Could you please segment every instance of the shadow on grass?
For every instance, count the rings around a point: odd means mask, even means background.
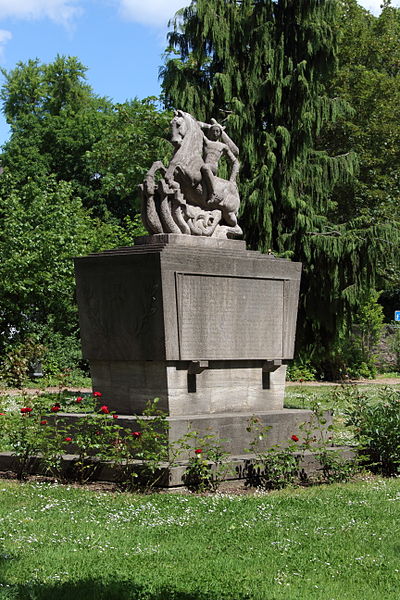
[[[187,593],[167,588],[155,590],[149,590],[132,582],[116,581],[108,584],[98,582],[94,580],[87,580],[74,583],[31,585],[19,585],[4,587],[4,582],[0,588],[0,600],[7,600],[215,600],[215,596],[200,593]]]
[[[12,562],[21,560],[17,554],[5,552],[0,544],[0,600],[217,600],[233,600],[247,600],[248,596],[234,595],[204,591],[193,591],[186,592],[167,585],[157,584],[150,579],[147,586],[130,579],[119,579],[117,575],[112,581],[108,580],[102,581],[99,577],[64,583],[51,582],[41,583],[37,581],[22,584],[12,583]]]
[[[125,581],[117,581],[105,584],[95,580],[86,580],[73,583],[53,584],[11,585],[6,587],[4,582],[0,583],[0,600],[215,600],[215,594],[191,592],[186,593],[168,587],[156,589],[146,588],[133,582]]]

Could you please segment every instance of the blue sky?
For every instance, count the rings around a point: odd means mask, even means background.
[[[97,94],[106,96],[119,103],[136,96],[140,98],[159,94],[158,70],[162,63],[168,21],[181,6],[185,4],[185,0],[0,0],[0,65],[7,70],[14,68],[17,62],[37,58],[42,62],[51,62],[57,54],[77,56],[88,69],[88,82]],[[378,14],[381,0],[362,0],[360,4]],[[7,139],[9,130],[3,118],[0,114],[0,145]],[[392,4],[400,5],[400,0]]]

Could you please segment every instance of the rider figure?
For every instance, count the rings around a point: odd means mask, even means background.
[[[203,141],[203,156],[204,164],[201,169],[202,174],[205,180],[209,193],[208,198],[208,202],[212,202],[215,200],[214,177],[217,176],[218,164],[222,156],[225,155],[231,163],[232,167],[231,173],[229,181],[235,184],[237,175],[239,170],[239,162],[237,158],[238,152],[238,148],[227,135],[221,125],[220,125],[213,119],[212,125],[198,122],[205,133]]]

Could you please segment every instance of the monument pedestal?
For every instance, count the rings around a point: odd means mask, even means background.
[[[243,454],[248,445],[246,423],[253,414],[266,424],[272,424],[277,433],[270,442],[277,444],[279,436],[290,437],[298,423],[305,420],[305,411],[283,411],[286,360],[293,358],[296,318],[301,269],[301,264],[247,250],[243,241],[174,234],[160,234],[137,239],[135,247],[121,248],[76,259],[75,263],[83,355],[89,361],[94,390],[102,392],[105,404],[122,415],[140,414],[148,400],[159,398],[159,406],[169,413],[171,440],[177,439],[191,429],[203,434],[213,432],[216,436],[228,440],[228,450],[233,454]]]

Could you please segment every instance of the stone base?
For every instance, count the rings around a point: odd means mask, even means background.
[[[283,409],[262,412],[234,413],[216,413],[212,415],[194,414],[183,417],[168,417],[169,431],[169,443],[173,444],[191,432],[195,432],[197,436],[186,441],[193,449],[197,448],[199,443],[196,439],[209,435],[213,435],[215,439],[229,455],[244,455],[249,448],[256,434],[247,430],[250,420],[256,417],[262,427],[270,427],[266,436],[266,446],[271,447],[278,444],[284,446],[291,443],[291,435],[297,435],[300,444],[303,439],[302,424],[312,421],[312,411],[303,409]],[[86,415],[78,414],[57,413],[57,422],[63,421],[67,430],[73,439],[75,424]],[[118,424],[133,431],[138,429],[136,415],[119,415]],[[180,459],[184,460],[194,454],[189,450],[180,455]],[[327,414],[327,426],[331,421],[330,414]],[[320,431],[315,431],[316,438],[320,436]],[[74,453],[74,448],[71,444],[70,451]],[[147,417],[150,421],[153,417]]]
[[[225,482],[225,486],[231,486],[233,481],[243,485],[245,480],[247,467],[250,462],[255,459],[255,455],[249,454],[239,456],[232,456],[227,463],[228,467]],[[169,488],[183,486],[182,477],[185,471],[187,463],[183,462],[175,466],[160,465],[160,471],[162,470],[159,487]],[[299,463],[299,472],[309,477],[318,474],[321,468],[316,456],[311,451],[307,451],[301,454],[301,459]],[[93,477],[93,481],[112,482],[116,482],[118,477],[118,471],[112,463],[103,463],[99,462]],[[18,468],[18,459],[9,452],[4,452],[0,454],[0,472],[12,473],[16,473]],[[70,453],[63,456],[61,467],[61,471],[64,476],[70,472],[74,461],[78,456]],[[351,448],[345,447],[328,447],[327,451],[339,452],[342,458],[349,461],[355,458],[355,452]],[[32,463],[29,472],[30,475],[47,475],[40,463],[40,459],[36,458]],[[132,465],[136,462],[132,460]],[[223,489],[224,483],[220,488]],[[138,460],[136,464],[140,464]]]
[[[191,430],[201,435],[211,434],[227,441],[227,451],[232,455],[242,455],[252,440],[245,430],[250,417],[256,415],[264,425],[272,427],[269,437],[271,444],[286,443],[292,434],[298,435],[298,425],[311,417],[309,411],[285,411],[283,407],[286,361],[293,357],[298,296],[301,270],[301,264],[246,250],[245,241],[214,239],[183,235],[162,234],[136,239],[134,247],[121,248],[76,259],[75,264],[83,355],[89,362],[94,390],[103,393],[102,401],[119,414],[121,423],[135,418],[123,415],[141,414],[147,402],[159,397],[159,405],[168,415],[170,426],[170,442],[174,442]]]
[[[140,414],[147,402],[159,397],[159,407],[168,412],[169,416],[188,416],[195,414],[214,415],[218,413],[245,413],[282,409],[285,385],[286,366],[280,366],[273,371],[265,370],[263,361],[207,361],[207,366],[195,365],[182,361],[92,361],[90,366],[93,389],[102,393],[105,403],[117,412],[125,414]]]
[[[103,393],[104,400],[114,410],[139,414],[147,401],[159,396],[161,405],[170,416],[232,412],[264,411],[283,408],[285,361],[292,359],[301,268],[301,264],[246,250],[244,241],[214,239],[183,235],[161,234],[137,239],[135,247],[121,248],[76,259],[75,264],[83,355],[89,361],[94,389]]]

